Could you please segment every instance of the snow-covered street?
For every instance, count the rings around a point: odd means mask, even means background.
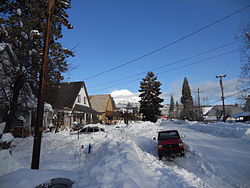
[[[250,125],[238,123],[225,123],[205,124],[182,122],[160,121],[156,123],[143,122],[132,123],[128,125],[122,124],[104,126],[106,133],[102,132],[80,135],[80,139],[66,131],[55,133],[45,133],[42,140],[42,144],[40,170],[30,170],[31,156],[32,150],[33,138],[29,137],[24,139],[16,138],[13,143],[12,154],[11,156],[7,150],[0,150],[0,187],[34,187],[42,183],[49,182],[50,179],[60,177],[70,178],[75,182],[72,187],[163,187],[177,187],[250,187],[250,180],[249,176],[250,172]],[[166,129],[177,129],[179,133],[185,135],[184,141],[186,145],[186,156],[162,161],[158,161],[156,147],[157,141],[152,138],[157,136],[157,131]],[[88,148],[89,142],[92,147],[92,151],[88,154]],[[218,129],[219,126],[224,129]],[[84,144],[84,148],[80,147]]]

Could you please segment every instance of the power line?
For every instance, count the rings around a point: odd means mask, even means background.
[[[229,95],[223,98],[227,99],[233,96],[237,95],[246,91],[250,90],[250,88],[246,88],[246,89],[239,91],[233,94]],[[222,100],[220,99],[216,100],[213,102],[209,104],[214,104]]]
[[[163,71],[159,73],[158,74],[158,75],[164,73],[180,69],[194,64],[198,64],[203,62],[206,61],[210,60],[226,55],[231,54],[240,50],[241,49],[236,49],[238,50],[234,50],[227,52],[226,52],[222,54],[217,55],[212,57],[203,59],[198,61],[196,61],[192,63],[187,64],[182,66],[179,66],[179,67],[164,71]]]
[[[84,79],[85,81],[90,79],[101,75],[105,73],[110,72],[126,65],[130,64],[143,58],[151,55],[161,50],[177,43],[193,35],[194,35],[199,32],[212,26],[215,25],[220,22],[231,17],[236,14],[237,14],[242,11],[250,7],[250,5],[248,5],[224,17],[217,20],[216,21],[209,24],[200,28],[200,29],[194,31],[189,34],[186,35],[180,38],[165,45],[157,49],[145,54],[127,62],[114,67],[101,72],[91,76]]]
[[[233,96],[237,95],[246,91],[250,90],[250,88],[246,88],[246,89],[240,91],[236,93],[226,96],[225,98],[229,98]]]
[[[202,52],[198,54],[184,58],[180,60],[176,61],[172,63],[167,64],[163,66],[158,67],[154,69],[152,69],[152,71],[160,69],[173,65],[189,60],[195,58],[212,52],[225,47],[236,43],[240,41],[238,40],[232,42],[225,44],[224,44],[218,47],[208,50],[204,52]],[[149,71],[144,71],[142,72],[128,76],[115,80],[111,81],[114,82],[120,81],[122,80],[133,77],[141,75],[146,73]],[[98,84],[88,87],[89,88],[94,88],[101,85],[109,84],[111,82],[109,81],[107,82],[106,82]]]
[[[172,71],[176,70],[189,66],[196,64],[197,64],[207,61],[223,56],[236,52],[242,49],[236,49],[238,50],[234,50],[220,54],[209,58],[207,58],[197,61],[184,65],[171,69],[157,73],[156,72],[157,77],[160,73],[161,74]],[[118,86],[122,85],[136,81],[138,81],[138,79],[132,79],[134,80],[127,81],[123,83],[118,84],[108,87],[100,89],[93,91],[91,92],[95,92],[98,91],[112,88]],[[112,83],[114,82],[110,82],[108,83]]]

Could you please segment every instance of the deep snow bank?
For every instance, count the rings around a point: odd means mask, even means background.
[[[197,122],[179,121],[169,121],[169,123],[173,123],[177,124],[193,129],[206,133],[213,135],[218,136],[233,138],[241,139],[250,142],[250,124],[242,123],[226,123],[222,122],[214,123],[201,123]]]
[[[0,167],[1,171],[0,178],[0,187],[24,187],[29,188],[39,184],[49,182],[50,178],[66,177],[75,181],[73,188],[82,187],[103,187],[107,188],[126,187],[139,187],[143,188],[148,187],[158,187],[162,188],[169,187],[175,188],[198,187],[209,187],[200,178],[184,169],[181,169],[176,166],[167,166],[156,158],[155,151],[155,144],[152,137],[156,135],[156,132],[162,128],[159,123],[139,122],[128,125],[122,124],[116,125],[121,128],[114,126],[105,126],[106,133],[101,132],[89,134],[84,134],[80,135],[80,139],[77,139],[77,135],[71,135],[67,131],[56,133],[44,133],[42,140],[40,170],[30,170],[31,157],[33,141],[32,137],[14,140],[15,147],[12,150],[12,156],[7,150],[0,153]],[[93,146],[90,155],[86,151],[87,147],[89,143]],[[83,149],[80,148],[84,145]]]

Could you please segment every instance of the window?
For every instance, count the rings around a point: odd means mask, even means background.
[[[78,103],[81,103],[81,95],[78,95]]]
[[[166,132],[160,132],[158,138],[160,140],[162,140],[174,138],[180,138],[178,133],[175,131],[168,131]]]
[[[87,100],[86,102],[86,97],[84,97],[84,104],[86,104]]]

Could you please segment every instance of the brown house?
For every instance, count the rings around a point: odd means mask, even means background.
[[[98,116],[99,120],[101,123],[112,124],[116,120],[115,109],[116,109],[114,100],[113,99],[110,94],[105,94],[103,95],[95,95],[89,96],[90,103],[92,108],[101,114],[101,115]]]
[[[70,127],[75,123],[86,124],[93,123],[95,115],[96,117],[99,113],[93,109],[91,108],[91,104],[90,104],[86,87],[84,82],[67,82],[65,83],[60,83],[58,87],[57,98],[54,105],[55,111],[57,116],[55,124],[60,127],[62,126],[66,127]]]

